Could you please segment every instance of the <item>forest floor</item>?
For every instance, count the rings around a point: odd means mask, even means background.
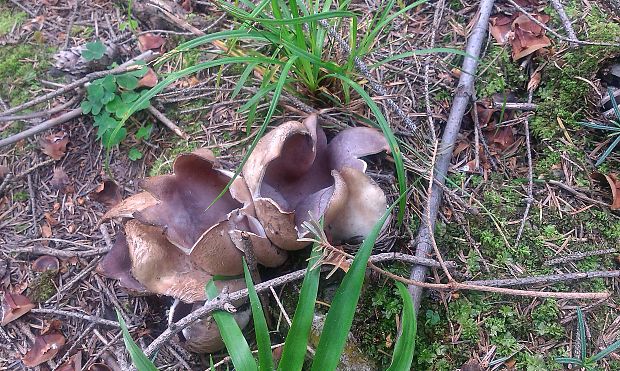
[[[602,301],[530,298],[466,291],[451,293],[425,290],[419,315],[414,370],[496,369],[537,370],[563,369],[554,358],[580,354],[575,309],[582,308],[587,325],[587,355],[597,353],[620,337],[620,312],[618,308],[620,249],[620,155],[612,150],[598,167],[594,165],[615,138],[579,123],[584,121],[608,123],[600,103],[610,88],[620,88],[620,46],[570,45],[562,21],[551,3],[520,0],[521,5],[554,32],[542,30],[526,16],[520,24],[532,32],[517,52],[532,47],[515,61],[514,45],[498,43],[495,37],[510,28],[519,12],[510,1],[497,1],[492,15],[492,31],[483,46],[475,82],[476,109],[467,108],[457,143],[435,234],[443,258],[457,264],[453,274],[459,281],[478,280],[608,271],[612,277],[571,280],[525,287],[532,290],[577,292],[608,291],[613,295]],[[230,98],[244,67],[206,70],[180,79],[155,98],[153,106],[188,135],[182,139],[149,113],[138,112],[126,123],[128,134],[109,154],[97,136],[92,115],[82,115],[0,149],[0,292],[25,294],[37,307],[22,317],[0,328],[0,369],[25,369],[21,359],[40,334],[57,331],[67,338],[59,353],[40,367],[47,370],[79,356],[83,368],[102,362],[112,369],[122,369],[128,360],[114,310],[119,310],[143,349],[166,328],[168,298],[131,296],[95,270],[109,248],[120,225],[98,222],[110,204],[139,191],[138,180],[148,176],[169,173],[175,156],[202,147],[210,148],[229,169],[238,165],[253,136],[246,133],[247,113],[239,110],[257,91],[249,88]],[[127,11],[126,2],[50,0],[0,0],[0,113],[60,88],[88,72],[66,64],[73,74],[53,69],[57,52],[98,40],[119,44],[118,64],[140,54],[137,37],[146,30],[165,37],[164,52],[195,36],[190,26],[184,28],[153,11]],[[371,76],[385,85],[388,96],[374,96],[401,142],[409,182],[418,188],[408,201],[404,226],[391,225],[376,250],[415,254],[414,238],[426,200],[425,193],[432,149],[431,130],[440,136],[459,82],[462,55],[438,52],[378,63]],[[433,48],[465,49],[467,38],[478,16],[478,1],[438,0],[419,5],[396,19],[378,35],[364,61],[368,66],[403,52]],[[402,304],[395,286],[389,277],[368,273],[352,329],[356,344],[375,369],[385,369],[390,363]],[[564,7],[579,40],[620,45],[620,10],[602,1],[566,0]],[[358,95],[345,100],[332,84],[316,95],[297,94],[298,98],[344,125],[370,125],[374,117]],[[44,116],[7,119],[0,114],[0,141],[81,105],[83,90],[76,88],[14,114],[46,111]],[[177,16],[187,25],[210,32],[232,28],[235,21],[209,2],[184,1]],[[160,369],[206,369],[209,358],[187,352],[177,340],[164,345],[155,360]],[[160,76],[209,59],[212,45],[179,54],[156,71]],[[397,194],[391,161],[372,160],[369,172],[394,200]],[[384,10],[382,1],[353,1],[348,8],[361,15],[358,34],[362,36],[373,15]],[[269,278],[303,267],[308,253],[301,252],[282,267],[263,272]],[[286,309],[294,308],[299,283],[291,283],[277,289]],[[59,271],[35,272],[33,262],[41,256],[54,256],[60,260]],[[272,124],[304,116],[298,108],[286,104],[278,108]],[[416,134],[385,103],[389,97],[417,124]],[[600,369],[620,370],[620,354],[613,353],[598,363]],[[410,265],[391,261],[380,266],[408,278]],[[329,303],[330,287],[343,276],[334,274],[317,300]],[[442,270],[433,270],[428,280],[446,282]],[[282,316],[272,296],[269,308],[274,320]],[[524,218],[530,180],[533,186],[531,208]],[[331,47],[332,59],[345,60],[337,47]],[[259,105],[255,117],[264,117],[268,103]],[[260,79],[249,77],[247,87],[260,87]],[[526,146],[526,120],[532,147]],[[254,134],[261,119],[250,123]],[[531,106],[517,105],[526,102],[532,90]],[[347,37],[346,26],[338,30]]]

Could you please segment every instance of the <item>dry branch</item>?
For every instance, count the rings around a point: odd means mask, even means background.
[[[475,74],[482,44],[487,34],[488,21],[493,8],[494,0],[483,0],[480,5],[479,16],[467,44],[466,51],[467,55],[464,59],[462,71],[456,93],[439,148],[439,155],[433,171],[435,180],[430,189],[428,206],[423,215],[429,215],[428,221],[423,219],[417,238],[416,256],[427,258],[432,250],[432,234],[443,193],[441,185],[445,184],[445,180],[452,156],[453,148],[459,132],[462,119],[473,91]],[[427,267],[417,265],[412,268],[410,279],[416,281],[425,282],[428,271]],[[409,289],[412,295],[415,309],[419,309],[421,300],[422,288],[418,286],[410,285]]]

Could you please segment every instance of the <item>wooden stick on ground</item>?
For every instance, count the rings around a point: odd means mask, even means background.
[[[474,81],[481,48],[487,34],[488,21],[494,4],[494,0],[482,0],[479,7],[479,16],[467,44],[466,51],[467,55],[464,59],[462,71],[456,93],[439,148],[439,155],[433,171],[435,180],[430,189],[429,200],[425,214],[429,216],[428,221],[424,218],[419,230],[417,238],[416,256],[427,258],[432,251],[432,233],[438,213],[443,193],[441,185],[445,184],[445,180],[452,156],[454,145],[460,129],[461,122],[474,88]],[[428,271],[427,267],[417,265],[412,268],[410,279],[416,281],[425,282]],[[412,295],[414,306],[417,312],[421,301],[422,288],[411,284],[408,289]]]

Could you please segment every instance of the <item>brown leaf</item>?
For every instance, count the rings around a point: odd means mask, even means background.
[[[510,33],[512,30],[512,25],[515,15],[510,16],[501,14],[491,17],[489,20],[489,28],[492,35],[496,40],[499,43],[503,45],[509,40]]]
[[[183,0],[181,4],[181,7],[188,12],[192,12],[192,5],[191,0]]]
[[[59,220],[58,222],[55,217],[49,212],[45,212],[44,215],[44,217],[47,222],[50,226],[55,226],[59,224]]]
[[[44,238],[49,238],[53,235],[51,227],[48,223],[43,223],[41,226],[41,236]]]
[[[596,181],[597,181],[602,185],[607,184],[611,192],[611,199],[612,201],[610,207],[612,210],[616,210],[620,209],[620,182],[616,174],[604,174],[597,172],[591,173],[591,178]]]
[[[36,306],[25,296],[20,294],[14,293],[10,293],[7,291],[5,291],[2,303],[2,319],[0,325],[4,326],[25,314]]]
[[[157,52],[161,52],[162,48],[165,43],[165,39],[162,37],[151,33],[147,33],[138,37],[139,48],[141,52],[148,50],[152,50]]]
[[[65,343],[65,337],[59,333],[52,334],[42,335],[36,337],[32,347],[24,356],[22,360],[25,366],[29,367],[33,367],[52,359],[60,350]]]
[[[512,29],[514,33],[514,38],[511,42],[514,60],[520,59],[541,49],[551,45],[550,39],[544,35],[545,31],[542,27],[533,21],[525,14],[520,14],[514,21],[512,24]],[[545,15],[533,15],[537,20],[544,24],[549,20],[549,17]]]
[[[515,141],[514,135],[511,127],[507,126],[502,127],[485,133],[488,141],[501,151],[505,150],[512,145]]]
[[[79,351],[75,354],[64,363],[55,370],[57,371],[81,371],[82,369],[82,355],[81,351]]]
[[[54,188],[63,192],[67,193],[68,188],[73,188],[69,186],[70,180],[68,176],[62,167],[56,167],[53,172],[53,176],[50,183]]]
[[[158,84],[158,78],[155,72],[150,68],[149,67],[147,72],[138,82],[137,88],[144,87],[151,88]]]
[[[90,194],[91,199],[103,204],[108,207],[111,207],[121,202],[122,198],[122,193],[120,187],[114,182],[110,180],[105,181],[96,188],[95,191]]]
[[[44,335],[48,333],[58,333],[60,330],[63,324],[61,320],[55,319],[53,319],[49,321],[45,320],[41,331],[41,335]]]
[[[69,142],[69,136],[65,132],[61,131],[56,133],[51,134],[41,139],[40,144],[42,152],[46,154],[55,160],[61,159],[64,155],[66,151],[66,147]]]
[[[473,358],[469,360],[461,367],[461,371],[482,371],[482,368],[478,360],[477,360]]]
[[[101,363],[93,363],[88,369],[88,371],[111,371],[111,368],[105,364]]]
[[[536,90],[539,85],[541,81],[541,73],[540,71],[536,71],[531,77],[529,83],[528,81],[527,89],[528,91],[532,91]]]
[[[0,165],[0,179],[3,179],[10,171],[10,170],[7,166],[3,165]]]

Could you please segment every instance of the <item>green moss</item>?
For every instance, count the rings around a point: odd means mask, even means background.
[[[34,90],[40,89],[40,85],[37,81],[40,74],[47,70],[49,66],[50,55],[53,53],[54,49],[46,46],[25,43],[17,45],[0,46],[0,82],[2,82],[4,89],[0,94],[6,95],[10,102],[11,106],[18,105],[30,99]]]
[[[501,93],[507,90],[525,89],[528,79],[525,71],[512,61],[510,51],[508,48],[497,45],[491,45],[480,64],[480,71],[485,71],[480,77],[480,83],[476,83],[477,91],[477,95],[478,99],[490,97],[496,93]]]
[[[25,201],[29,199],[29,195],[28,192],[22,190],[22,191],[15,192],[13,195],[13,199],[16,201],[21,202]]]
[[[26,13],[22,11],[18,11],[10,9],[5,9],[4,7],[0,7],[0,36],[3,36],[7,34],[12,30],[14,26],[18,27],[29,17]]]
[[[56,271],[47,271],[40,274],[31,282],[29,286],[30,290],[28,295],[31,300],[36,303],[40,302],[44,302],[53,296],[56,292],[56,287],[54,279],[57,273]]]

